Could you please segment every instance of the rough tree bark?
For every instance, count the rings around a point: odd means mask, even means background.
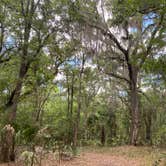
[[[15,159],[15,154],[14,150],[15,140],[14,141],[15,135],[15,131],[13,127],[9,124],[10,125],[4,125],[6,126],[2,129],[1,133],[1,137],[0,141],[1,139],[0,146],[1,144],[0,153],[0,162],[5,162],[14,161]]]
[[[139,125],[140,115],[139,104],[139,100],[137,86],[138,71],[137,67],[130,65],[129,66],[129,70],[130,86],[130,103],[131,109],[130,107],[131,111],[131,120],[130,137],[130,144],[135,145],[137,145],[138,141],[139,127],[140,123]]]
[[[21,8],[23,8],[20,11],[21,17],[24,21],[23,22],[24,30],[22,35],[23,41],[23,42],[20,49],[20,64],[18,76],[15,87],[10,96],[5,106],[5,111],[6,109],[7,115],[6,124],[10,124],[13,125],[15,121],[16,117],[17,107],[19,102],[22,86],[27,73],[31,62],[28,56],[29,42],[30,34],[32,25],[33,15],[35,11],[34,2],[34,0],[31,1],[29,0],[26,2],[28,3],[22,4]],[[11,161],[15,159],[14,156],[15,155],[14,148],[14,137],[15,137],[14,133],[14,129],[10,125],[6,125],[4,128],[4,132],[2,132],[2,143],[1,147],[2,147],[1,151],[2,161]],[[25,9],[26,7],[26,11]]]
[[[17,106],[18,104],[21,92],[23,81],[25,77],[29,67],[29,64],[30,63],[26,62],[23,58],[20,66],[19,77],[16,84],[15,88],[12,93],[9,99],[7,105],[6,103],[6,108],[8,112],[9,110],[8,115],[8,117],[7,122],[12,124],[14,121],[16,117]]]
[[[22,6],[22,13],[20,10],[20,14],[22,14],[22,18],[24,19],[24,26],[23,43],[21,49],[21,55],[20,53],[21,59],[20,65],[18,78],[16,82],[16,85],[6,105],[6,107],[9,112],[8,118],[8,122],[12,123],[15,120],[16,116],[17,107],[19,100],[21,92],[23,81],[27,73],[28,69],[30,65],[30,61],[28,56],[29,42],[30,34],[32,26],[32,19],[34,12],[34,1],[32,0],[33,1],[28,0],[26,6]],[[26,7],[26,11],[24,11],[24,7]]]

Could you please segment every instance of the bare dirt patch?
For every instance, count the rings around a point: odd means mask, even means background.
[[[40,166],[152,166],[154,162],[154,161],[158,159],[160,153],[165,153],[165,149],[164,151],[155,151],[151,148],[140,147],[136,147],[124,146],[126,147],[106,148],[100,148],[94,149],[96,148],[84,149],[80,154],[80,155],[70,160],[66,161],[60,161],[60,164],[59,162],[56,158],[54,154],[48,154],[42,161],[42,165]],[[19,163],[10,163],[6,164],[0,164],[0,166],[23,166],[23,164]],[[160,161],[159,166],[165,166],[165,159],[163,158],[161,162]]]
[[[60,164],[57,160],[50,156],[42,161],[42,166],[140,166],[141,162],[142,161],[130,159],[123,157],[117,156],[113,156],[106,154],[93,153],[95,152],[92,153],[85,153],[81,154],[81,156],[75,158],[69,161],[61,161]],[[23,164],[17,163],[10,163],[6,164],[0,164],[0,166],[23,166]]]
[[[69,163],[63,163],[63,166],[79,166],[77,165],[82,166],[139,166],[141,165],[141,161],[139,160],[135,160],[127,158],[122,156],[123,157],[119,156],[114,156],[107,154],[102,154],[96,153],[92,152],[94,153],[85,153],[80,156],[82,157],[77,158]]]

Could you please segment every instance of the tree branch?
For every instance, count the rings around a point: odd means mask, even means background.
[[[140,63],[140,67],[143,65],[146,60],[146,59],[149,55],[151,53],[152,45],[153,47],[153,42],[158,31],[162,25],[162,23],[164,19],[164,14],[162,14],[160,20],[158,24],[152,33],[151,37],[146,50],[145,56],[143,57],[141,62]]]

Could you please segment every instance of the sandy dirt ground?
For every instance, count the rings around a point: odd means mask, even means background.
[[[59,162],[58,158],[57,160],[54,154],[49,154],[42,159],[42,163],[40,166],[147,166],[151,166],[151,163],[150,165],[146,163],[150,158],[146,157],[145,158],[143,153],[145,153],[147,156],[151,154],[151,152],[143,152],[144,149],[137,150],[136,148],[128,147],[120,147],[119,149],[117,148],[113,149],[110,153],[110,151],[100,151],[90,150],[82,151],[79,156],[76,157],[70,160],[65,161],[61,161]],[[0,164],[0,166],[24,166],[24,164],[16,162],[17,163],[14,163]],[[136,150],[140,152],[135,156],[133,157],[130,157],[135,154]],[[164,164],[161,164],[160,162],[159,166],[165,166],[165,161]],[[39,165],[40,164],[36,164],[36,166],[39,166]],[[153,160],[153,156],[151,157]],[[122,154],[125,153],[125,155]],[[129,154],[130,152],[130,156]]]
[[[70,160],[71,161],[61,161],[60,163],[50,155],[49,157],[48,155],[46,160],[45,158],[42,162],[42,166],[141,166],[141,160],[137,160],[128,158],[121,156],[123,157],[118,156],[114,156],[107,154],[101,154],[93,152],[94,153],[83,153],[79,156],[75,158]],[[10,163],[6,164],[0,164],[0,166],[23,166],[23,164],[19,163]]]

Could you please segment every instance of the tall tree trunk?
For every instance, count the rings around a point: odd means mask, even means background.
[[[74,139],[73,144],[75,149],[77,147],[78,137],[79,123],[80,119],[81,105],[81,85],[82,87],[81,82],[81,78],[80,81],[79,90],[78,103],[78,107],[76,120],[74,128]]]
[[[71,85],[70,89],[71,87],[70,91],[71,89],[70,100],[71,98],[70,103],[70,115],[69,113],[70,121],[70,127],[69,125],[70,129],[70,134],[69,132],[70,135],[69,136],[70,140],[69,140],[71,144],[73,140],[73,136],[72,138],[73,134],[74,130],[73,132],[74,128],[73,123],[73,110],[74,96],[74,82],[75,76],[73,71],[72,75],[72,80]]]
[[[72,136],[74,128],[73,130],[73,110],[74,94],[74,73],[72,73],[71,83],[70,81],[69,83],[69,77],[68,73],[69,75],[68,71],[66,74],[68,75],[66,75],[67,83],[66,81],[67,85],[67,116],[69,125],[68,126],[68,138],[65,140],[67,140],[67,144],[71,144],[73,141],[73,136]]]
[[[70,91],[69,78],[68,79],[69,75],[68,77],[68,72],[66,73],[66,77],[67,91],[67,116],[70,116]]]
[[[27,73],[30,63],[30,61],[28,59],[28,53],[29,41],[31,28],[33,11],[34,9],[33,10],[34,5],[34,1],[33,0],[30,4],[30,1],[28,1],[27,6],[26,16],[24,18],[24,29],[23,40],[24,38],[23,44],[21,50],[22,50],[21,59],[20,67],[19,71],[19,75],[17,81],[16,86],[11,95],[7,104],[6,103],[7,110],[10,110],[8,116],[8,122],[13,123],[14,119],[15,121],[16,115],[17,107],[19,100],[21,92],[23,81]]]
[[[26,8],[26,13],[19,13],[22,14],[22,18],[24,19],[23,24],[24,27],[23,42],[21,46],[21,58],[19,70],[18,79],[16,80],[16,84],[14,89],[11,94],[7,103],[6,102],[7,118],[7,124],[13,124],[16,118],[16,116],[17,108],[20,97],[22,87],[24,79],[25,78],[28,71],[30,65],[30,61],[28,55],[28,50],[30,34],[32,21],[32,17],[34,12],[34,1],[28,1]],[[4,151],[0,153],[2,153],[3,153],[3,156],[7,156],[7,158],[8,161],[10,161],[14,160],[14,140],[15,138],[14,133],[12,137],[13,140],[7,142],[3,141],[2,143],[2,147],[4,147]],[[7,133],[8,134],[8,130],[6,133],[4,132],[2,136],[2,138],[5,138],[5,134]],[[11,128],[13,127],[7,126],[7,127],[5,126],[7,130],[9,129],[7,128]],[[10,153],[10,149],[12,149],[12,152],[11,156]],[[9,138],[7,137],[6,137],[7,140]],[[10,155],[10,157],[8,157],[9,155]],[[4,160],[6,159],[1,159]],[[9,135],[11,135],[10,133]],[[8,143],[8,145],[6,144]],[[2,154],[0,154],[1,156]],[[6,146],[7,145],[7,148]]]
[[[8,111],[7,113],[8,117],[7,115],[7,122],[5,123],[13,125],[14,122],[16,118],[17,107],[19,102],[21,91],[24,79],[25,78],[29,68],[30,64],[30,62],[26,60],[24,56],[22,56],[19,72],[19,73],[15,88],[12,92],[10,97],[6,105],[6,110]],[[15,159],[14,155],[15,157],[14,143],[15,135],[13,135],[13,140],[9,146],[8,144],[8,147],[12,147],[12,151],[10,155],[10,158],[8,157],[9,162],[10,161],[15,160]],[[9,150],[7,150],[2,152],[4,156],[8,156],[8,153],[10,153]],[[5,141],[4,144],[3,146],[5,146]]]
[[[130,99],[131,109],[130,107],[131,111],[131,120],[130,137],[130,144],[135,145],[137,145],[138,141],[139,127],[140,114],[139,105],[139,100],[137,86],[138,69],[134,66],[131,65],[129,72],[130,80]]]
[[[16,117],[17,106],[18,104],[21,92],[23,81],[27,73],[29,67],[29,63],[24,60],[25,59],[22,59],[19,71],[19,77],[16,84],[15,88],[11,94],[11,95],[7,104],[6,103],[6,108],[8,112],[9,110],[8,114],[8,118],[7,119],[8,123],[13,123]]]
[[[77,144],[78,140],[78,135],[79,131],[80,119],[81,108],[82,104],[81,104],[82,88],[82,78],[84,71],[85,57],[83,53],[81,68],[79,75],[79,82],[78,97],[78,104],[77,115],[75,124],[74,129],[74,138],[73,143],[74,149],[76,149],[78,142]]]
[[[72,121],[73,109],[74,95],[74,81],[75,77],[74,73],[72,73],[72,77],[71,88],[71,92],[70,97],[71,95],[70,99],[71,97],[70,108],[70,113],[71,119]]]

